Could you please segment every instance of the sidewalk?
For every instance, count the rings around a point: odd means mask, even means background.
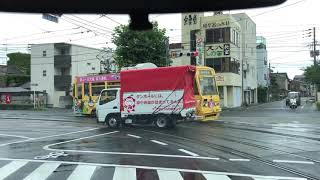
[[[55,109],[57,108],[51,109],[52,108],[40,111],[34,110],[0,110],[0,119],[13,119],[34,120],[39,120],[52,121],[73,122],[77,122],[84,123],[82,122],[89,123],[96,123],[96,119],[95,118],[74,114],[71,109]]]
[[[234,107],[231,108],[225,107],[222,108],[222,111],[239,111],[246,110],[252,107],[256,107],[267,104],[268,103],[273,103],[271,102],[267,102],[265,103],[261,103],[251,104],[246,106]]]

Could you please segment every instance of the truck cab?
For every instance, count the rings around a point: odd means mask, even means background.
[[[98,101],[96,112],[97,117],[97,121],[103,123],[101,122],[106,122],[109,127],[117,127],[119,126],[120,114],[120,88],[110,88],[108,89],[103,89],[100,94]]]

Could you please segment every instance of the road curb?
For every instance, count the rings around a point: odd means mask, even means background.
[[[61,119],[53,118],[40,118],[24,117],[3,117],[1,118],[10,119],[18,119],[31,120],[35,120],[50,121],[66,122],[86,123],[95,123],[93,124],[97,123],[94,121],[78,120],[80,121],[76,120]]]

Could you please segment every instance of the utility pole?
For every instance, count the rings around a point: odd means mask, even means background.
[[[318,65],[317,64],[316,59],[317,55],[316,50],[316,36],[315,27],[313,27],[313,52],[314,62],[314,66]]]
[[[316,39],[316,33],[315,29],[317,28],[313,27],[313,51],[312,55],[313,53],[314,63],[314,67],[318,66],[317,65],[317,61],[316,57],[319,55],[317,51],[316,50],[316,44],[317,46]],[[315,97],[317,101],[318,98],[318,92],[317,85],[315,82]]]

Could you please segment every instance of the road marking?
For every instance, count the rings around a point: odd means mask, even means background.
[[[154,140],[149,140],[152,142],[162,145],[169,145],[165,143],[160,141]]]
[[[249,176],[253,178],[269,178],[280,179],[301,180],[307,180],[306,178],[292,177],[272,176],[266,176],[249,174],[235,173],[225,172],[211,171],[207,171],[188,169],[171,168],[157,167],[147,166],[127,165],[113,164],[93,163],[78,162],[70,161],[62,161],[44,160],[24,159],[3,158],[0,158],[0,160],[9,161],[15,161],[30,162],[51,163],[56,163],[78,165],[98,166],[105,167],[112,167],[131,168],[135,168],[153,170],[157,170],[178,171],[182,172],[199,173],[203,173],[221,175],[243,176]]]
[[[30,174],[25,178],[23,179],[25,180],[29,180],[42,179],[46,179],[61,163],[56,163],[58,162],[54,163],[53,162],[51,163],[45,163],[40,166],[36,169]]]
[[[0,144],[0,147],[8,145],[20,143],[32,141],[42,139],[54,137],[63,136],[73,134],[85,132],[96,130],[101,128],[92,128],[90,129],[84,130],[71,132],[67,133],[60,134],[47,136],[36,138],[29,139],[25,140],[18,141],[2,144]]]
[[[197,154],[184,149],[177,149],[182,152],[183,152],[192,156],[200,156]]]
[[[132,137],[137,138],[142,138],[140,136],[129,134],[126,135]]]
[[[302,107],[301,105],[301,109],[303,109],[305,105],[303,105]]]
[[[220,158],[208,157],[204,157],[183,149],[181,150],[185,150],[182,152],[189,154],[193,156],[176,155],[162,154],[140,153],[136,153],[120,152],[111,152],[99,151],[81,150],[65,149],[61,149],[49,148],[52,146],[59,145],[63,144],[80,140],[85,139],[96,137],[100,136],[107,135],[118,132],[120,131],[113,131],[111,132],[105,133],[96,135],[79,138],[62,142],[50,144],[43,146],[43,148],[44,150],[61,152],[66,152],[83,153],[102,154],[122,155],[142,156],[164,157],[183,158],[197,159],[216,160],[220,160]]]
[[[273,162],[284,163],[290,163],[305,164],[314,164],[314,162],[308,161],[298,161],[284,160],[273,160]]]
[[[67,180],[89,180],[93,174],[96,168],[96,166],[79,165],[76,168],[68,178]]]
[[[209,174],[203,173],[203,175],[206,179],[207,180],[231,180],[228,176],[224,175]]]
[[[3,136],[14,137],[26,139],[32,139],[32,138],[24,136],[16,135],[4,134],[0,134],[0,136]]]
[[[84,137],[71,140],[61,142],[57,143],[55,143],[48,145],[44,146],[43,149],[48,150],[49,148],[47,147],[52,146],[53,146],[67,143],[76,141],[84,139],[88,139],[90,138],[102,136],[111,134],[119,132],[120,131],[111,131],[113,132],[104,133],[95,135],[89,136]]]
[[[158,175],[160,180],[183,180],[183,178],[179,172],[180,171],[173,171],[161,170],[157,170]]]
[[[251,160],[249,159],[229,159],[229,161],[246,161],[247,162]]]
[[[4,179],[5,178],[22,167],[29,162],[25,161],[13,161],[11,162],[10,163],[6,165],[1,168],[0,169],[0,180]]]
[[[115,170],[113,178],[113,180],[134,180],[138,179],[136,177],[136,168],[128,168],[120,167],[116,167]]]

